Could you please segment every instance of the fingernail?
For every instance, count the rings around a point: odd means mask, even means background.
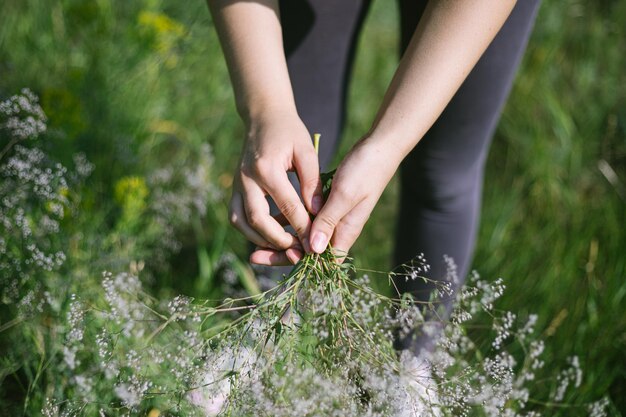
[[[322,205],[323,205],[323,201],[322,197],[318,196],[314,196],[312,199],[312,206],[313,214],[318,214],[321,209]]]
[[[314,232],[311,242],[311,247],[314,252],[318,253],[322,253],[326,248],[328,241],[327,243],[328,238],[327,237],[324,233],[320,232],[316,232],[315,234]]]
[[[291,263],[295,265],[295,264],[299,262],[303,255],[302,254],[300,251],[293,249],[295,250],[289,251],[289,249],[286,253],[287,257]]]

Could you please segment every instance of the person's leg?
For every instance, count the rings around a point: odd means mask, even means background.
[[[462,282],[467,275],[474,247],[479,218],[483,170],[488,148],[530,34],[538,6],[539,0],[523,0],[518,2],[503,27],[437,121],[401,165],[400,207],[394,257],[397,265],[406,262],[422,252],[432,269],[426,274],[431,280],[445,279],[447,267],[443,255],[451,256],[457,266],[458,277]],[[402,50],[406,48],[425,3],[412,0],[400,0],[402,37]],[[428,300],[433,287],[420,280],[406,281],[401,279],[397,283],[401,290],[410,292],[421,300]],[[412,349],[418,349],[423,342],[418,340]]]
[[[346,104],[346,91],[355,51],[358,35],[369,6],[370,0],[284,0],[280,3],[281,22],[283,30],[283,40],[291,82],[299,115],[311,134],[319,132],[322,136],[319,153],[320,166],[323,172],[334,157],[343,124]],[[266,276],[274,280],[290,272],[291,267],[255,267],[259,278]],[[290,175],[293,184],[299,190],[296,175]],[[277,211],[272,203],[272,211]]]
[[[290,78],[299,115],[311,133],[320,133],[322,137],[320,152],[320,163],[322,171],[327,167],[335,153],[344,119],[348,79],[351,69],[358,35],[369,6],[370,0],[282,0],[280,6],[285,50]]]

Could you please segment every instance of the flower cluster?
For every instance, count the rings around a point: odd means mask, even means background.
[[[150,173],[147,178],[147,182],[152,194],[150,200],[150,209],[153,216],[153,220],[165,232],[162,241],[169,245],[171,250],[176,251],[180,249],[180,242],[175,239],[175,225],[188,224],[194,218],[198,219],[206,215],[209,203],[217,201],[221,196],[210,178],[213,161],[212,151],[208,144],[204,144],[199,147],[197,154],[192,158],[178,160],[167,167],[158,169]]]
[[[452,320],[437,322],[429,312],[439,302],[418,303],[408,295],[386,296],[371,290],[369,275],[358,275],[351,263],[336,264],[331,254],[309,255],[277,286],[259,296],[224,300],[220,305],[180,296],[160,303],[144,293],[138,276],[129,273],[103,274],[102,296],[90,301],[71,298],[64,361],[71,374],[69,395],[48,399],[42,414],[71,413],[86,407],[103,415],[142,415],[152,408],[165,412],[204,416],[305,416],[432,417],[481,415],[514,417],[543,415],[563,400],[566,391],[581,385],[582,373],[576,357],[555,377],[553,394],[542,400],[532,397],[536,371],[542,368],[543,341],[535,339],[535,315],[521,321],[511,313],[497,311],[494,306],[504,290],[500,279],[490,284],[474,274],[465,288],[457,294]],[[417,335],[419,330],[437,337],[433,350],[396,351],[393,338]],[[492,317],[495,335],[490,343],[481,343],[468,334],[466,324],[480,314]],[[588,405],[592,417],[606,416],[607,400]],[[86,326],[86,322],[97,323],[97,333]],[[507,351],[519,345],[523,354]],[[445,296],[448,285],[442,284],[440,293]],[[406,270],[390,279],[405,278]]]
[[[25,89],[22,93],[0,103],[0,138],[2,142],[0,157],[0,282],[3,303],[27,306],[32,304],[35,291],[44,289],[34,277],[39,273],[57,269],[66,261],[66,255],[57,242],[61,223],[71,212],[74,206],[71,200],[70,183],[80,177],[70,179],[66,167],[52,160],[40,149],[22,140],[37,139],[46,129],[45,122],[46,118],[33,93]],[[90,165],[83,154],[74,157],[82,165],[81,172],[88,176]]]
[[[42,109],[39,104],[38,98],[28,89],[22,89],[21,94],[17,94],[4,101],[0,102],[0,114],[4,120],[0,124],[0,129],[5,129],[8,133],[8,137],[15,141],[31,138],[35,138],[46,131],[46,117]]]

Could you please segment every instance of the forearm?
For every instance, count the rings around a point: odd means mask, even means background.
[[[295,105],[282,44],[282,35],[277,0],[248,1],[218,0],[207,0],[220,40],[225,56],[234,90],[237,110],[246,123],[267,112],[295,112]]]
[[[418,142],[437,119],[506,20],[515,4],[515,0],[439,0],[430,1],[393,78],[367,139],[384,147],[393,146],[398,164]]]
[[[240,161],[235,172],[229,215],[231,223],[250,241],[263,249],[283,252],[283,259],[296,260],[295,254],[309,249],[308,237],[311,224],[310,213],[317,213],[323,201],[317,158],[309,133],[297,113],[283,49],[282,34],[277,0],[207,0],[215,23],[227,63],[236,98],[237,109],[246,124],[247,131]],[[271,198],[296,233],[297,237],[285,230],[280,219],[271,216],[267,195]],[[287,171],[295,171],[300,183],[301,197],[289,180]]]

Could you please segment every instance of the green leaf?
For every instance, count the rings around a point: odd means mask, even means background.
[[[335,169],[331,171],[326,173],[322,173],[320,174],[322,185],[323,196],[326,201],[331,191],[333,178],[336,172],[336,169]]]

